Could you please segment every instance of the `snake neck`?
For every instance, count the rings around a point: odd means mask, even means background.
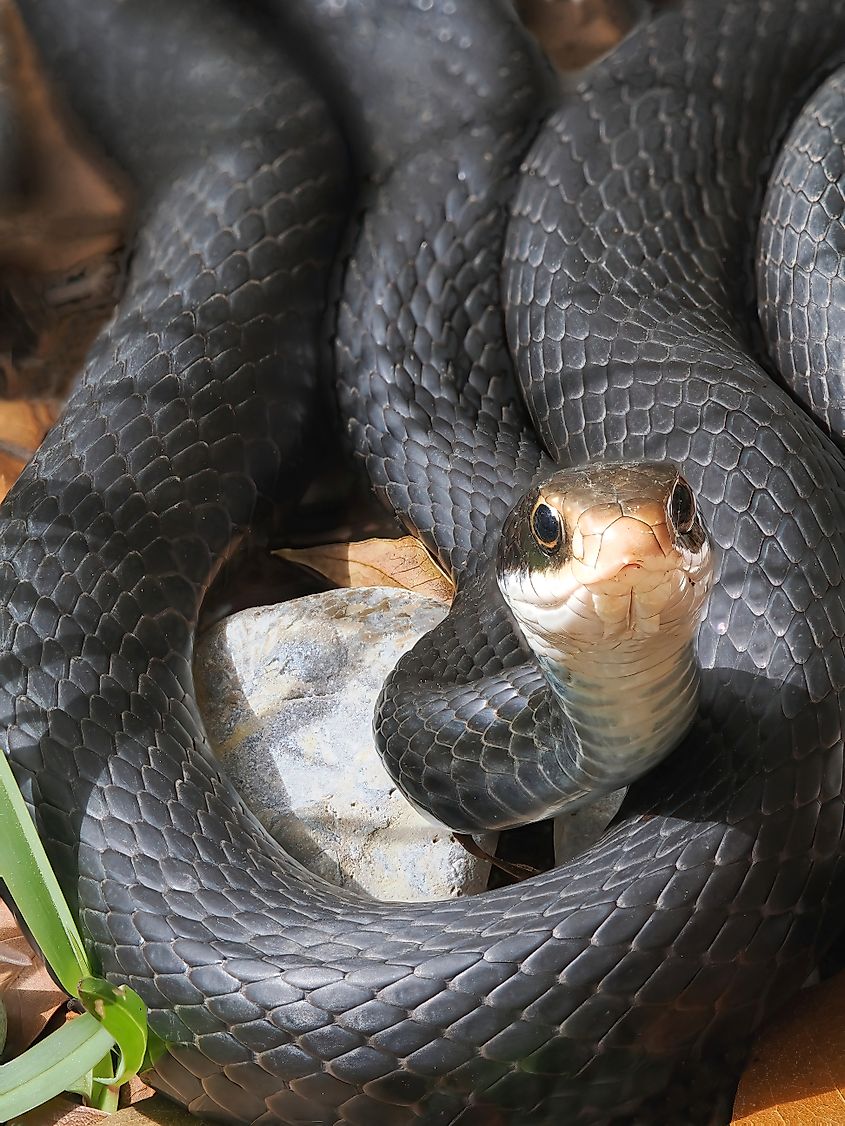
[[[571,727],[566,743],[568,756],[567,773],[590,790],[622,787],[660,761],[678,744],[692,725],[697,710],[699,673],[690,637],[671,635],[644,642],[640,638],[605,647],[599,646],[567,658],[565,665],[549,657],[538,658],[555,697]]]

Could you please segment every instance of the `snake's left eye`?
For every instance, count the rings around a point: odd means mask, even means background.
[[[694,494],[688,484],[683,479],[678,478],[673,485],[668,504],[668,513],[675,530],[681,534],[690,532],[694,524],[697,510]]]
[[[545,551],[550,552],[555,550],[560,546],[563,537],[561,520],[559,514],[550,506],[542,500],[535,505],[531,518],[531,528],[535,539],[540,547]]]

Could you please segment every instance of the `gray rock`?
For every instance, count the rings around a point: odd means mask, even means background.
[[[554,845],[555,863],[561,864],[577,856],[595,843],[600,838],[608,824],[617,811],[627,790],[621,789],[598,798],[595,802],[571,812],[562,814],[554,820]]]
[[[384,679],[403,653],[445,616],[445,605],[411,592],[392,588],[360,588],[310,596],[280,605],[239,612],[212,628],[199,641],[195,662],[196,689],[211,743],[248,806],[285,848],[309,869],[340,886],[358,889],[382,899],[429,900],[484,890],[490,866],[470,856],[442,826],[428,823],[407,803],[389,778],[373,746],[372,712]]]

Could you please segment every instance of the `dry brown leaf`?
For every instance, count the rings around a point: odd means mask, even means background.
[[[350,587],[385,586],[412,590],[449,604],[454,594],[454,585],[415,538],[409,536],[398,539],[371,539],[349,543],[332,544],[302,549],[282,549],[276,552],[278,556],[293,563],[307,567],[339,586]]]
[[[65,995],[53,982],[42,962],[32,951],[8,908],[0,901],[0,942],[18,957],[14,963],[0,957],[0,997],[6,1009],[8,1020],[8,1032],[4,1057],[11,1058],[26,1050],[40,1034],[53,1014],[65,1002]],[[25,960],[23,965],[19,964],[21,954]]]
[[[842,1017],[845,1006],[845,976],[844,972],[820,985],[803,991],[787,1009],[767,1025],[756,1042],[751,1058],[740,1083],[734,1107],[733,1126],[823,1126],[845,1122],[845,1022]]]
[[[584,67],[611,49],[628,33],[635,19],[636,10],[623,0],[518,0],[518,9],[524,22],[537,38],[550,58],[562,71]]]
[[[0,501],[4,498],[25,466],[28,459],[17,458],[7,454],[0,450]]]
[[[98,329],[115,305],[123,274],[122,246],[131,205],[129,190],[67,120],[62,101],[52,92],[14,2],[0,0],[0,84],[14,108],[18,144],[10,154],[16,173],[0,176],[3,200],[0,210],[0,296],[3,312],[0,322],[0,385],[5,396],[65,392],[72,377],[76,374]]]
[[[0,401],[0,448],[17,449],[29,455],[37,448],[46,432],[56,419],[61,405],[56,400],[30,399]]]
[[[21,399],[0,401],[0,501],[5,496],[55,420],[59,411],[59,404],[54,400]]]
[[[84,1106],[66,1096],[58,1096],[39,1107],[11,1120],[8,1126],[99,1126],[102,1119],[111,1117],[106,1112]]]
[[[0,5],[0,28],[4,48],[10,52],[13,62],[15,92],[27,143],[29,186],[20,211],[0,217],[0,258],[5,263],[17,260],[32,270],[50,272],[69,268],[95,255],[110,252],[121,243],[128,210],[128,192],[111,167],[107,169],[69,125],[61,103],[50,88],[17,8],[5,0]]]

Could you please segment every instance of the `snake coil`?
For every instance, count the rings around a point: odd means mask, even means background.
[[[504,0],[345,0],[228,6],[208,0],[20,0],[24,16],[69,99],[138,186],[139,221],[127,290],[61,419],[5,501],[0,524],[0,720],[14,770],[102,970],[140,991],[168,1048],[152,1081],[196,1113],[236,1122],[301,1124],[706,1122],[725,1117],[721,1064],[804,979],[836,929],[843,870],[842,692],[845,687],[845,468],[837,448],[769,375],[769,355],[791,357],[791,377],[813,407],[838,358],[841,132],[836,74],[845,41],[845,5],[814,0],[688,0],[662,11],[577,83],[528,144],[550,95],[547,74]],[[453,614],[402,662],[383,693],[378,725],[388,755],[414,757],[439,810],[461,808],[475,783],[491,813],[518,812],[548,783],[524,752],[550,733],[544,685],[494,583],[495,538],[510,505],[551,464],[582,464],[591,458],[673,460],[695,491],[719,552],[715,586],[697,644],[703,682],[699,720],[679,751],[634,788],[612,830],[574,864],[480,898],[427,905],[376,904],[307,875],[262,833],[212,762],[194,702],[190,663],[198,605],[214,571],[274,503],[295,501],[320,443],[319,357],[329,276],[347,205],[346,151],[324,102],[277,44],[292,45],[338,114],[365,183],[362,223],[346,265],[335,333],[342,406],[374,484],[460,580]],[[771,336],[764,352],[753,314],[753,261],[763,197],[779,149],[761,229],[760,323]],[[465,732],[488,750],[481,772],[459,750]]]

